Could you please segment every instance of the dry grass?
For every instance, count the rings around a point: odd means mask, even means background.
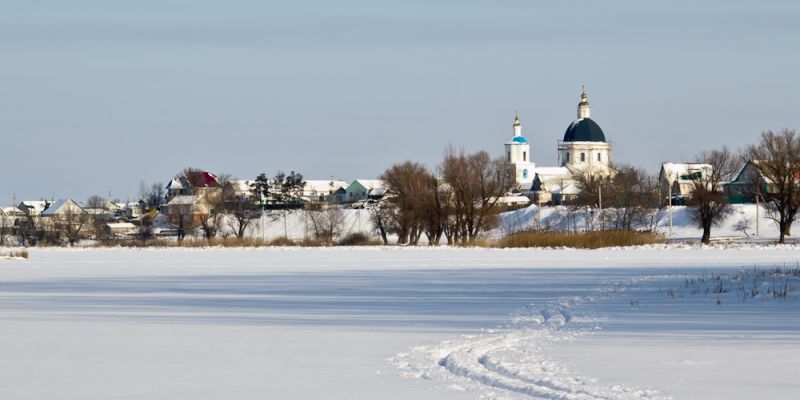
[[[272,246],[295,246],[298,244],[292,240],[285,237],[280,237],[271,240],[265,245]]]
[[[596,249],[600,248],[665,243],[664,237],[653,233],[623,230],[607,230],[603,231],[571,232],[536,231],[529,231],[516,233],[503,238],[496,242],[496,246],[501,248],[540,247],[567,247],[585,249]]]
[[[28,251],[26,250],[15,250],[17,251],[1,252],[0,253],[0,257],[9,258],[17,258],[28,259],[29,255]]]

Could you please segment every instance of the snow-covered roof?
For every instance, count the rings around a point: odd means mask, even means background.
[[[236,194],[249,193],[252,189],[251,185],[255,182],[252,180],[234,180],[229,183]]]
[[[22,201],[18,208],[22,209],[24,208],[31,211],[35,213],[40,213],[44,211],[47,205],[47,201]]]
[[[375,196],[379,196],[384,195],[387,189],[385,182],[381,180],[373,179],[357,179],[347,187],[348,188],[357,183],[367,189],[370,195]]]
[[[181,179],[177,178],[173,178],[168,184],[165,189],[172,190],[179,190],[184,189],[184,185],[181,183]]]
[[[571,171],[566,167],[536,167],[534,170],[534,174],[538,174],[543,178],[555,176],[564,177],[568,176],[571,177],[572,175]]]
[[[106,223],[106,227],[107,226],[112,229],[135,229],[136,227],[135,225],[129,222],[120,222],[118,223]]]
[[[1,214],[8,216],[16,216],[25,214],[18,208],[16,207],[5,207],[1,209],[0,215]]]
[[[569,195],[575,195],[580,194],[581,190],[575,183],[571,182],[566,184],[562,187],[557,187],[550,191],[554,194]]]
[[[79,204],[71,199],[58,199],[47,208],[41,215],[46,216],[61,215],[69,212],[79,214],[85,214],[86,212]]]
[[[514,195],[510,195],[508,196],[502,196],[496,199],[498,204],[499,203],[503,204],[514,203],[526,203],[531,202],[529,198],[525,196]]]
[[[174,205],[190,205],[194,204],[199,201],[201,196],[197,195],[179,195],[172,198],[167,205],[169,206]]]
[[[315,193],[325,193],[334,192],[340,188],[349,186],[346,181],[336,180],[306,180],[304,188],[304,193],[308,194]]]
[[[690,183],[694,181],[691,178],[692,174],[699,173],[703,176],[707,176],[712,171],[712,167],[710,164],[696,163],[663,163],[660,175],[670,182],[678,181],[680,183]]]
[[[112,201],[107,201],[105,205],[106,208],[109,209],[118,209],[125,208],[125,204],[123,203],[116,202]]]
[[[355,182],[357,182],[366,188],[370,190],[379,189],[384,189],[385,187],[385,183],[383,180],[371,179],[356,179]]]

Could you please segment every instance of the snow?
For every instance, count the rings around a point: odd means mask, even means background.
[[[755,241],[762,240],[776,240],[779,235],[778,229],[774,221],[768,218],[766,211],[763,207],[759,208],[754,204],[733,204],[731,213],[720,226],[712,227],[711,234],[712,238]],[[671,211],[672,217],[672,228],[670,236],[669,217],[669,212],[666,208],[662,213],[656,231],[664,235],[670,240],[678,241],[683,240],[699,240],[702,236],[702,230],[692,222],[691,209],[685,206],[673,206]],[[540,211],[537,205],[533,204],[528,207],[501,214],[500,221],[500,227],[490,234],[495,237],[511,232],[535,228],[537,221],[537,215]],[[540,226],[558,230],[585,229],[584,216],[574,212],[575,220],[569,218],[570,210],[562,206],[542,207]],[[747,228],[742,231],[736,227],[741,221]],[[800,229],[800,222],[795,221],[792,229]],[[599,214],[595,213],[594,217],[598,220]],[[594,223],[599,226],[599,220]]]
[[[173,399],[266,398],[339,399],[365,398],[386,399],[708,399],[793,398],[800,387],[791,374],[800,359],[800,317],[798,299],[772,300],[762,296],[739,301],[735,273],[757,266],[794,265],[800,258],[798,246],[738,247],[675,245],[589,251],[414,248],[104,249],[30,249],[29,261],[0,259],[0,398],[39,399],[169,398]],[[732,289],[720,297],[702,294],[712,280],[698,278],[723,273]],[[683,283],[697,277],[698,293]]]
[[[313,229],[308,225],[307,211],[301,210],[295,210],[286,213],[279,211],[267,212],[252,224],[252,228],[248,232],[249,237],[271,240],[286,237],[293,240],[301,240],[305,238],[313,237]],[[342,209],[343,220],[339,237],[343,238],[352,233],[363,233],[378,238],[377,233],[371,221],[370,215],[371,211],[367,209]],[[284,225],[284,215],[286,219]]]

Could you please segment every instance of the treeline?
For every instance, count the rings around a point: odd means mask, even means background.
[[[448,148],[442,162],[432,170],[419,163],[408,161],[391,166],[381,177],[389,186],[387,198],[374,205],[374,222],[386,245],[388,233],[397,235],[399,244],[418,244],[424,237],[429,245],[439,245],[445,237],[448,244],[473,243],[480,233],[497,227],[498,199],[512,191],[513,177],[506,163],[500,159],[493,160],[484,152],[469,154]],[[725,192],[725,184],[740,176],[745,162],[750,162],[757,172],[744,177],[747,196],[756,200],[779,228],[779,242],[784,244],[800,206],[800,140],[793,129],[785,129],[779,132],[765,131],[758,142],[736,153],[726,147],[698,153],[692,162],[707,165],[705,172],[690,177],[691,194],[685,202],[697,227],[703,230],[701,242],[710,243],[712,227],[721,225],[732,213],[730,194]],[[537,220],[532,226],[528,221],[521,225],[526,230],[569,230],[573,232],[601,230],[648,232],[653,233],[666,222],[668,208],[676,198],[676,190],[671,181],[664,188],[657,176],[649,175],[643,168],[621,164],[606,170],[590,169],[574,176],[580,191],[573,199],[561,202],[566,212],[558,226]],[[517,233],[512,227],[505,235]]]
[[[444,238],[447,244],[464,244],[474,242],[481,232],[490,230],[496,226],[498,209],[496,205],[500,197],[505,195],[511,188],[513,181],[502,159],[493,159],[484,151],[468,154],[461,150],[457,151],[451,147],[446,150],[440,164],[432,171],[420,163],[408,161],[393,165],[380,176],[388,188],[383,200],[373,205],[373,221],[384,243],[388,245],[388,234],[397,235],[397,243],[416,245],[424,238],[429,245],[439,245]]]

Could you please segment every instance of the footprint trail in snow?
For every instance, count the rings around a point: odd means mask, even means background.
[[[580,313],[581,306],[592,300],[588,298],[559,299],[551,305],[541,308],[531,308],[525,313],[512,319],[508,327],[484,331],[474,335],[466,335],[429,346],[418,346],[387,360],[405,377],[427,379],[452,390],[473,391],[482,399],[611,400],[663,400],[669,398],[658,395],[655,391],[602,383],[595,379],[576,376],[549,355],[548,350],[556,343],[571,340],[596,328],[601,319]]]

